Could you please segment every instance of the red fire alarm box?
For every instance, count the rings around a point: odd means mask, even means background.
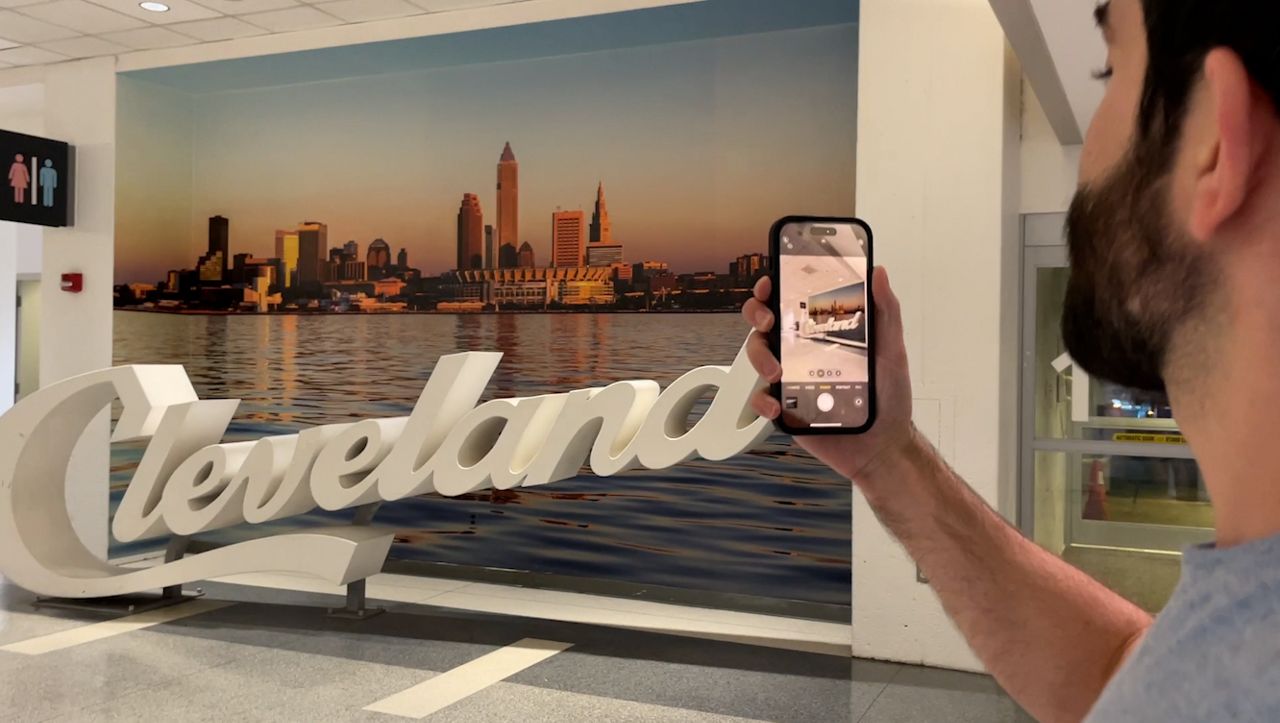
[[[68,273],[62,274],[61,281],[61,290],[73,293],[80,293],[83,289],[83,275],[80,273]]]

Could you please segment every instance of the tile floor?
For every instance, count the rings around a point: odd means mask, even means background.
[[[7,721],[395,721],[418,715],[432,721],[800,721],[1029,721],[988,677],[848,659],[849,627],[844,625],[456,581],[382,575],[370,580],[369,595],[388,612],[360,622],[326,617],[325,609],[342,605],[341,589],[293,576],[247,575],[203,584],[207,600],[228,604],[140,629],[90,628],[112,616],[31,609],[34,596],[0,580],[0,718]],[[400,715],[377,712],[391,702]]]

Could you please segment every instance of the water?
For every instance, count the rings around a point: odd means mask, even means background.
[[[398,530],[392,558],[504,568],[847,605],[850,592],[850,484],[777,435],[761,450],[727,462],[696,461],[661,472],[635,471],[612,478],[581,477],[530,490],[480,493],[459,498],[424,497],[383,505],[375,522]],[[439,356],[460,351],[502,351],[504,356],[486,398],[523,396],[597,386],[624,379],[654,379],[664,386],[688,370],[707,364],[730,365],[746,335],[737,315],[683,314],[193,316],[119,312],[115,313],[115,363],[182,363],[201,398],[235,398],[243,400],[226,442],[291,433],[310,426],[409,414]],[[318,512],[267,525],[246,526],[200,535],[201,539],[229,542],[351,517],[349,512]],[[116,445],[112,452],[112,505],[117,504],[141,455],[142,445]],[[114,546],[115,555],[139,551],[145,543]]]

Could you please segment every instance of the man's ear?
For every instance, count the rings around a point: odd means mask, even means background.
[[[1254,90],[1250,76],[1241,59],[1234,51],[1220,48],[1210,52],[1206,58],[1198,104],[1202,107],[1189,111],[1199,116],[1199,122],[1189,121],[1183,141],[1190,156],[1192,174],[1188,229],[1195,238],[1209,239],[1245,205],[1264,151],[1263,142],[1254,132],[1260,127],[1263,100]]]

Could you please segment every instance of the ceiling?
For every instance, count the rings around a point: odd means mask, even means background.
[[[1104,86],[1092,77],[1092,72],[1105,65],[1106,53],[1105,44],[1094,22],[1093,12],[1098,0],[989,0],[1022,65],[1025,74],[1061,142],[1068,145],[1079,144],[1104,94]]]
[[[131,51],[181,47],[234,39],[401,18],[474,7],[506,4],[525,0],[162,0],[170,9],[165,12],[145,11],[137,0],[0,0],[0,68],[51,63],[74,59],[127,53]]]

